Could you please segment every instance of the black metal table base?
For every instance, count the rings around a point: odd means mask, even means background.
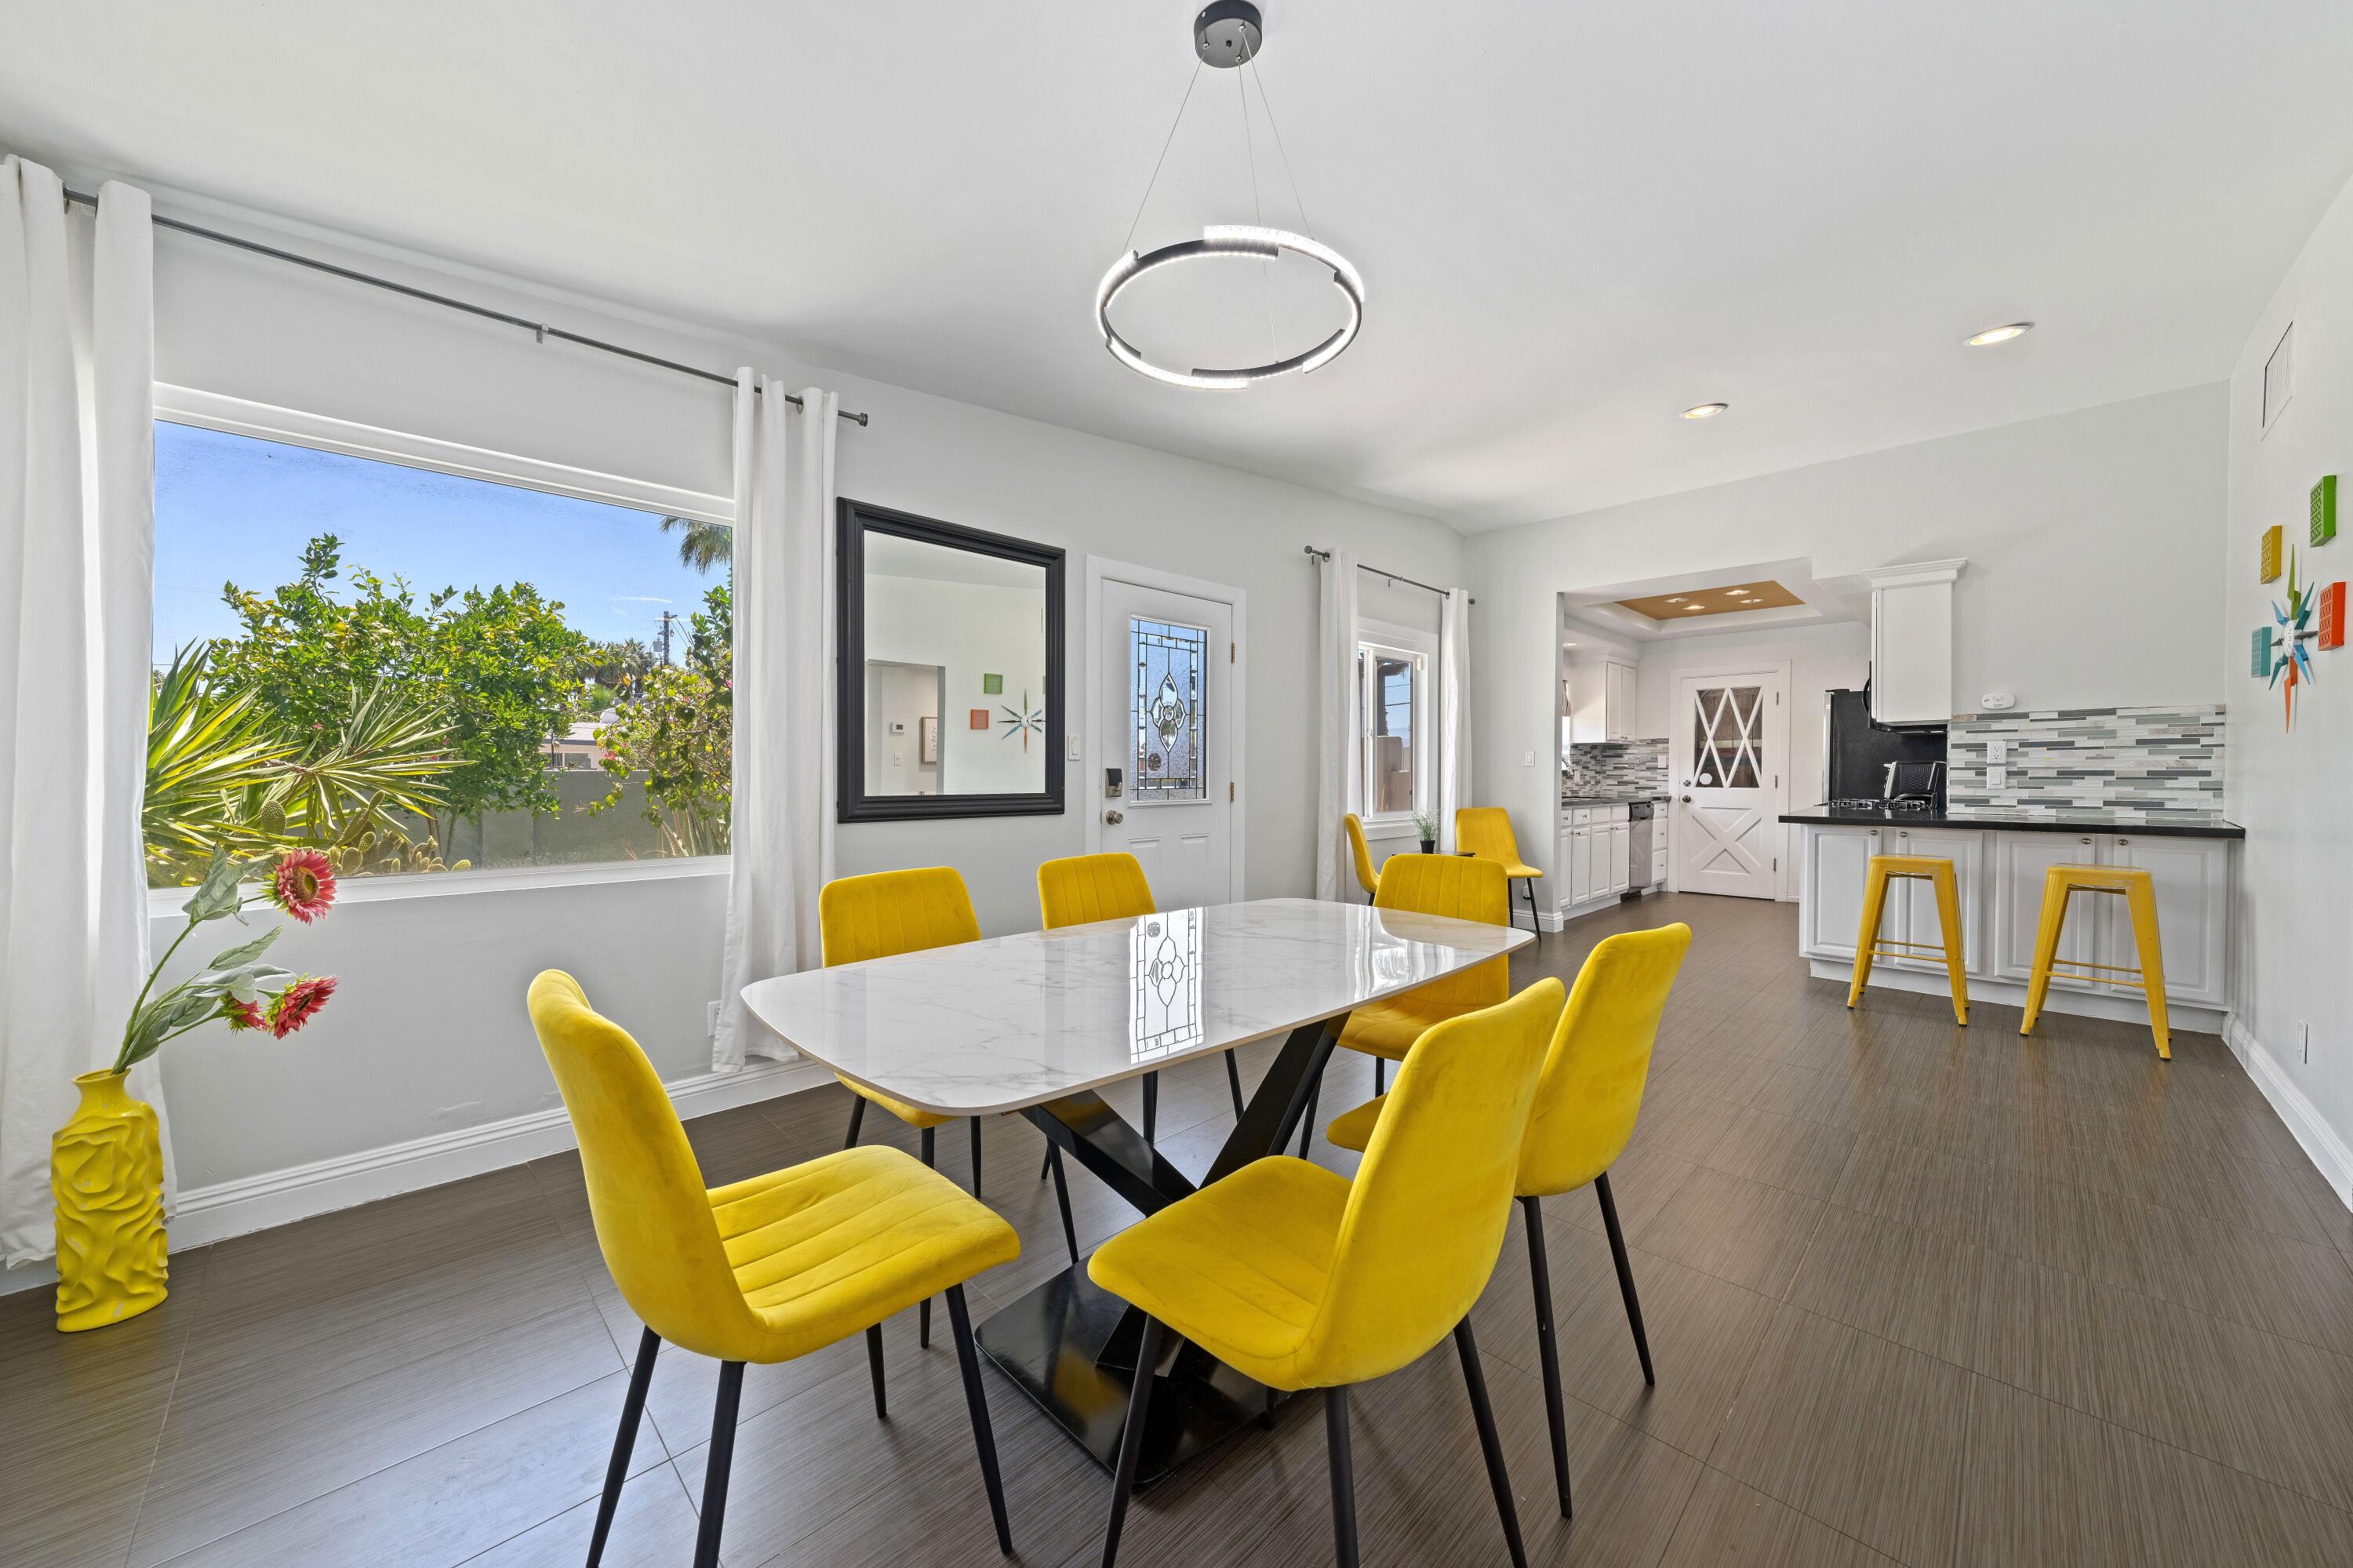
[[[1082,1266],[1064,1270],[994,1314],[978,1331],[979,1350],[1009,1381],[1067,1432],[1108,1473],[1115,1467],[1140,1339],[1141,1313],[1088,1280]],[[1252,1422],[1265,1418],[1282,1397],[1187,1342],[1172,1340],[1160,1359],[1134,1484],[1142,1490]],[[1099,1097],[1089,1092],[1026,1109],[1024,1115],[1133,1206],[1152,1213],[1196,1190],[1191,1181],[1150,1146]],[[1298,1123],[1345,1021],[1334,1020],[1293,1030],[1208,1172],[1210,1182],[1283,1146]]]

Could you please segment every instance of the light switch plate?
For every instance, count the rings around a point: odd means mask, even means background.
[[[1534,767],[1535,763],[1535,751],[1528,750],[1523,753],[1523,762],[1525,767]]]
[[[2008,788],[2007,767],[1994,766],[1988,768],[1988,787],[1990,790],[1999,791],[2004,790]]]
[[[1071,761],[1082,761],[1082,740],[1079,735],[1072,733],[1066,737],[1067,752],[1068,759]]]
[[[720,1022],[721,1001],[714,1000],[707,1002],[706,1016],[706,1038],[714,1038]]]

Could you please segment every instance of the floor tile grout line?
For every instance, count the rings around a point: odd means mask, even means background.
[[[174,1372],[156,1426],[155,1435],[142,1475],[138,1503],[134,1509],[122,1555],[122,1568],[128,1568],[136,1549],[139,1524],[142,1519],[157,1456],[160,1452],[185,1366],[194,1324],[179,1334],[179,1349],[174,1360]]]

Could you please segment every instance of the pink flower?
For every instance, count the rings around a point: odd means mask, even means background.
[[[335,977],[302,977],[290,984],[273,999],[269,1012],[269,1025],[275,1038],[282,1039],[299,1030],[322,1009],[334,992],[337,983]]]
[[[304,923],[309,924],[327,913],[336,895],[336,879],[332,864],[322,853],[312,850],[288,851],[273,872],[269,896],[285,913]]]
[[[231,996],[222,999],[222,1016],[226,1019],[232,1033],[266,1029],[270,1025],[259,1003],[241,1001]]]

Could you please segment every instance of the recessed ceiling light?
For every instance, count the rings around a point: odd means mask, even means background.
[[[1665,602],[1673,603],[1679,603],[1683,602],[1686,596],[1669,596]]]
[[[1977,334],[1965,340],[1965,345],[1975,347],[1990,345],[2010,341],[2021,336],[2032,328],[2034,323],[2031,322],[2018,322],[1997,326]]]
[[[1685,419],[1703,419],[1712,418],[1727,410],[1728,404],[1721,402],[1713,402],[1695,406],[1683,411],[1681,417]]]
[[[1685,607],[1686,612],[1704,612],[1706,607],[1699,604],[1692,604]]]

